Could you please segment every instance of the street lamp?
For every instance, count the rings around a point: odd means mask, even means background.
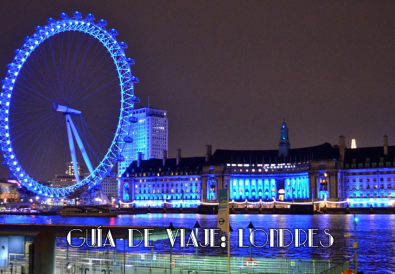
[[[170,242],[170,274],[172,273],[172,246]],[[169,229],[172,231],[176,230],[175,229],[171,221],[170,224],[168,228]]]
[[[201,228],[201,227],[198,222],[197,220],[193,228],[195,228],[196,232],[196,238],[198,242],[198,229]],[[198,256],[198,245],[196,248],[196,256]]]
[[[252,264],[252,250],[251,237],[251,233],[252,229],[254,229],[255,228],[252,223],[252,222],[251,220],[247,228],[248,228],[250,232],[249,236],[250,235],[249,239],[250,245],[250,267]]]

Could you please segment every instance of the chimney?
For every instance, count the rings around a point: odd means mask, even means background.
[[[177,167],[180,163],[181,157],[181,149],[177,149],[177,154],[176,163]]]
[[[165,166],[167,158],[167,150],[163,150],[163,154],[162,165]]]
[[[141,167],[140,166],[142,159],[142,152],[138,152],[137,163],[137,167]]]
[[[351,142],[351,149],[356,149],[357,148],[356,139],[352,139]]]
[[[384,142],[384,155],[388,155],[388,136],[386,135],[383,136]]]
[[[344,161],[345,157],[345,137],[341,135],[340,137],[339,135],[339,147],[340,159],[338,160],[343,161]]]
[[[210,161],[212,154],[212,146],[210,145],[206,145],[206,150],[205,161],[206,163]]]

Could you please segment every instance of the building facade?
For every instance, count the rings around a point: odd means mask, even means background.
[[[114,176],[106,176],[101,182],[102,190],[104,193],[108,198],[111,202],[113,199],[117,199],[118,195],[118,178],[114,173]]]
[[[15,183],[4,182],[0,182],[0,202],[1,204],[6,203],[19,202],[20,200],[20,195],[18,191],[17,190],[18,185]]]
[[[328,143],[316,146],[292,149],[290,145],[287,125],[283,123],[280,130],[279,150],[229,150],[217,149],[212,155],[210,146],[206,146],[206,157],[181,158],[181,150],[176,159],[156,159],[144,160],[140,158],[132,163],[120,179],[120,200],[122,205],[142,207],[154,206],[161,207],[165,204],[176,207],[197,206],[203,203],[216,203],[218,196],[218,191],[222,189],[229,189],[230,201],[240,203],[260,204],[289,203],[317,203],[324,200],[329,206],[370,207],[388,207],[394,205],[395,187],[395,147],[388,146],[388,138],[384,135],[384,147],[350,148],[345,148],[345,138],[340,136],[338,145],[333,146]]]
[[[341,175],[344,187],[343,198],[347,198],[351,206],[358,207],[385,207],[393,205],[395,194],[395,146],[388,146],[388,136],[383,136],[383,147],[369,147],[350,149],[345,148],[344,143],[344,137],[340,136],[340,151],[344,151],[344,155],[341,155],[342,166]]]
[[[205,157],[199,157],[181,158],[181,150],[178,150],[177,158],[173,159],[167,159],[166,156],[161,159],[155,159],[143,160],[140,158],[132,163],[120,179],[120,186],[122,195],[119,199],[124,203],[129,203],[134,202],[136,206],[145,207],[162,207],[166,206],[171,207],[195,207],[199,205],[202,198],[201,193],[202,189],[201,182],[202,169],[205,161]],[[165,151],[164,155],[168,154]]]
[[[143,107],[141,108],[137,108],[133,111],[133,115],[136,119],[136,122],[132,124],[130,138],[131,136],[131,141],[125,144],[125,146],[122,152],[123,161],[118,162],[118,174],[123,174],[133,161],[136,161],[138,153],[142,153],[144,159],[149,159],[154,158],[161,159],[163,156],[163,151],[168,149],[168,126],[167,111],[149,107]]]
[[[56,174],[52,182],[52,186],[58,188],[67,187],[76,183],[76,181],[74,169],[72,161],[65,164],[67,165],[66,166],[65,173],[63,174]],[[80,180],[83,180],[85,176],[83,172],[83,168],[77,163],[78,172]],[[90,174],[85,174],[88,175]]]

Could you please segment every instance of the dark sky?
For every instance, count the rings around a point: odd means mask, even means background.
[[[174,158],[177,148],[182,148],[182,156],[199,156],[204,154],[205,144],[212,144],[214,149],[274,149],[278,147],[280,127],[284,116],[290,131],[291,148],[321,144],[325,142],[337,143],[339,134],[346,135],[346,143],[349,147],[351,138],[356,138],[358,146],[382,146],[382,136],[387,133],[390,145],[395,144],[395,1],[130,1],[53,1],[3,1],[0,11],[0,78],[5,77],[7,63],[12,61],[14,50],[22,46],[24,36],[33,34],[35,25],[44,25],[49,17],[59,18],[61,12],[71,13],[76,10],[85,14],[91,11],[98,19],[103,18],[107,20],[109,28],[116,28],[120,34],[117,39],[128,43],[127,55],[135,59],[136,65],[132,67],[133,74],[140,78],[140,83],[135,86],[135,92],[142,100],[141,106],[146,105],[150,96],[151,106],[167,110],[169,119],[169,156]]]

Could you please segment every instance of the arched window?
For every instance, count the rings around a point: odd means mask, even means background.
[[[130,198],[129,193],[129,184],[127,183],[126,182],[123,186],[123,201],[129,201]]]

